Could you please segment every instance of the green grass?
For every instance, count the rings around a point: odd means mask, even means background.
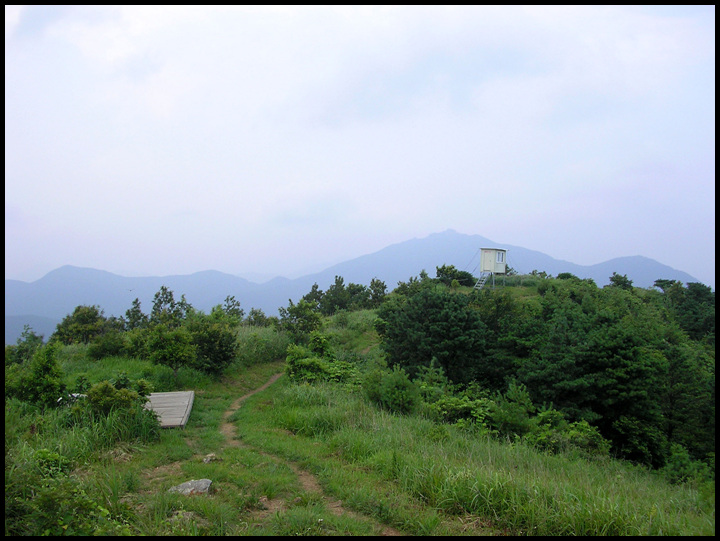
[[[259,387],[284,368],[284,361],[255,363],[244,362],[233,365],[219,382],[190,370],[182,373],[179,386],[197,391],[187,428],[162,430],[156,435],[131,439],[119,417],[68,428],[67,409],[43,412],[16,400],[6,401],[6,535],[13,516],[31,517],[20,533],[33,536],[35,524],[62,529],[57,513],[74,513],[75,532],[143,535],[379,535],[388,527],[412,535],[714,535],[714,489],[705,493],[690,485],[670,485],[656,474],[607,458],[591,461],[568,455],[546,455],[519,443],[510,444],[452,426],[437,424],[420,416],[398,416],[370,405],[360,394],[338,384],[291,384],[286,377],[244,401],[230,418],[236,429],[231,441],[221,432],[224,416],[238,398]],[[118,357],[89,362],[82,347],[73,346],[62,349],[60,359],[68,382],[85,373],[91,382],[115,377],[120,373],[176,384],[172,378],[163,379],[164,368],[134,359]],[[371,310],[331,317],[325,330],[337,346],[361,355],[374,343]],[[214,491],[208,496],[185,497],[166,490],[186,480],[212,478]],[[40,506],[28,487],[42,485],[43,466],[56,468],[58,480],[39,490],[46,499]],[[281,346],[274,336],[249,335],[244,338],[265,353]],[[311,473],[320,484],[320,492],[304,485],[299,472]],[[341,502],[343,514],[334,513],[332,502]],[[216,460],[205,463],[203,457],[214,452]]]
[[[364,353],[378,344],[378,336],[373,326],[376,315],[374,310],[358,310],[350,312],[342,311],[328,318],[324,331],[328,335],[335,350],[340,351],[352,352],[357,354]]]
[[[257,398],[237,416],[245,441],[302,464],[317,473],[330,490],[352,507],[416,534],[438,533],[446,521],[424,515],[428,509],[441,515],[473,515],[491,520],[494,527],[522,534],[547,535],[714,535],[714,496],[707,500],[701,492],[684,485],[674,486],[646,470],[608,458],[592,461],[561,455],[546,455],[520,443],[512,445],[448,426],[447,435],[438,442],[434,423],[417,417],[399,417],[376,409],[337,385],[284,385],[271,401]],[[378,495],[378,487],[385,486],[387,493]],[[352,475],[360,470],[364,481]],[[418,518],[418,508],[423,509],[423,518]]]

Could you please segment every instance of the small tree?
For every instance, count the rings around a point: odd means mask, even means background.
[[[128,388],[119,387],[108,381],[102,381],[90,387],[87,393],[89,407],[95,412],[107,415],[114,410],[130,410],[147,402],[147,398],[141,396],[138,392]]]
[[[321,322],[321,315],[315,311],[313,305],[307,301],[301,299],[296,306],[290,299],[288,308],[283,307],[279,308],[281,328],[287,332],[295,340],[301,342],[306,342],[311,332],[320,328]]]
[[[346,289],[348,296],[348,308],[351,310],[364,309],[370,307],[370,290],[365,286],[360,284],[350,283]]]
[[[194,367],[204,372],[218,376],[234,360],[238,350],[238,344],[231,324],[225,321],[214,321],[208,316],[196,316],[190,322],[188,326],[196,352],[196,357],[193,363]]]
[[[150,359],[153,363],[160,364],[170,367],[173,371],[176,381],[179,368],[185,366],[190,366],[195,362],[196,356],[196,347],[192,342],[192,336],[186,328],[182,327],[171,329],[166,324],[158,324],[152,329],[148,343],[148,348],[150,352]]]
[[[43,336],[35,334],[29,325],[25,325],[22,333],[15,346],[6,346],[6,353],[5,364],[21,364],[30,360],[34,354],[43,344]]]
[[[325,315],[334,315],[337,311],[348,308],[350,303],[350,293],[346,287],[342,276],[335,276],[335,280],[334,284],[330,286],[322,297],[319,306],[321,312]]]
[[[241,307],[240,302],[236,300],[234,296],[227,296],[224,302],[223,306],[223,310],[226,315],[231,318],[234,324],[240,324],[244,317],[244,311]]]
[[[610,278],[610,282],[609,287],[616,287],[622,289],[628,290],[632,290],[632,280],[628,279],[627,275],[620,275],[614,272]]]
[[[446,285],[451,285],[453,280],[457,281],[459,285],[466,286],[474,286],[475,280],[471,273],[459,270],[453,265],[444,265],[440,267],[436,267],[436,276],[438,280]]]
[[[423,289],[403,303],[385,302],[379,309],[375,327],[381,337],[381,343],[390,363],[399,365],[409,373],[414,378],[421,366],[429,366],[434,357],[450,380],[456,383],[467,383],[474,379],[485,348],[487,328],[480,318],[478,311],[469,305],[469,297],[430,289]]]
[[[370,308],[376,308],[381,305],[385,298],[387,293],[387,287],[385,283],[377,278],[373,278],[370,283],[370,288],[369,286],[370,294]]]
[[[127,330],[132,330],[138,328],[143,328],[147,327],[149,319],[147,315],[142,312],[141,307],[141,303],[137,297],[133,302],[131,308],[126,311],[126,326]]]
[[[66,388],[62,381],[63,375],[55,357],[57,344],[48,344],[38,349],[27,367],[22,367],[18,365],[13,365],[6,369],[5,390],[5,398],[16,398],[45,407],[56,406]]]
[[[324,293],[319,287],[317,283],[314,283],[312,287],[310,292],[301,298],[313,305],[316,310],[319,310],[323,299]]]
[[[57,341],[67,345],[75,343],[87,343],[102,332],[107,320],[98,306],[86,306],[82,305],[76,307],[72,314],[67,316],[57,325],[56,330],[51,337],[49,341]]]
[[[265,314],[262,309],[252,307],[250,310],[248,315],[246,319],[247,324],[252,326],[263,327],[268,325],[268,318]]]
[[[178,327],[192,310],[192,306],[187,302],[183,294],[180,301],[175,302],[173,292],[163,285],[154,297],[152,311],[150,317],[150,322],[154,324],[162,323],[170,327]]]
[[[88,349],[88,354],[92,359],[99,360],[106,357],[122,355],[125,350],[124,333],[114,329],[109,329],[104,332],[93,339]]]

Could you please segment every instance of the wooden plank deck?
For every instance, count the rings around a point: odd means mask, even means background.
[[[194,397],[194,391],[185,391],[181,392],[166,392],[152,393],[148,396],[149,400],[145,407],[158,413],[161,426],[161,428],[174,428],[179,427],[184,428],[188,420],[193,405]]]

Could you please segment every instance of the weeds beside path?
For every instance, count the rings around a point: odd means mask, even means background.
[[[223,421],[221,425],[220,430],[229,445],[239,445],[239,441],[235,439],[235,428],[233,424],[227,420],[239,408],[242,403],[251,396],[266,389],[280,378],[284,374],[281,372],[275,374],[264,384],[260,387],[243,395],[233,402],[229,408],[223,413]]]
[[[341,501],[334,498],[325,493],[316,477],[293,462],[285,461],[287,465],[292,469],[308,499],[321,501],[334,516],[348,515],[358,520],[368,520],[359,514],[344,508]],[[255,394],[263,391],[278,380],[283,374],[282,372],[273,375],[267,382],[260,387],[236,399],[224,413],[220,430],[224,437],[227,445],[232,446],[240,446],[247,445],[237,439],[235,425],[228,420],[240,407],[244,401]],[[255,513],[255,519],[263,520],[273,513],[279,513],[288,510],[288,504],[281,498],[269,499],[261,497],[261,502],[265,509],[259,513]],[[387,536],[400,536],[405,535],[398,530],[386,525],[379,524],[380,535]],[[278,458],[262,451],[258,451],[264,456]],[[295,501],[302,500],[302,496],[296,496]]]

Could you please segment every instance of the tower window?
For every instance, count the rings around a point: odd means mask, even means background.
[[[503,252],[498,251],[497,254],[497,260],[496,258],[497,263],[504,263],[504,257],[505,253]]]

